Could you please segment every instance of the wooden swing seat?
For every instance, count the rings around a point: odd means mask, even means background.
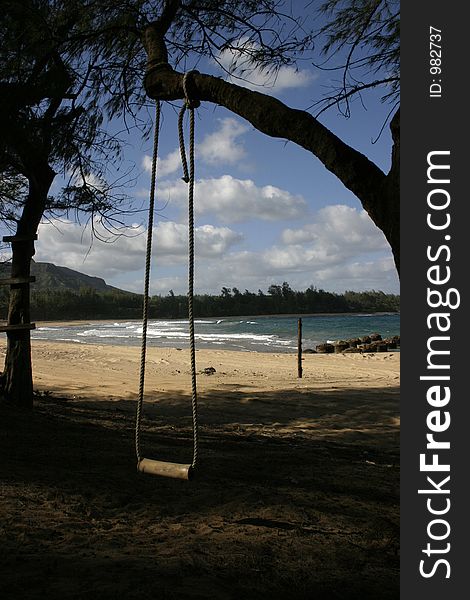
[[[173,478],[178,479],[189,480],[193,477],[194,471],[191,464],[183,464],[161,461],[143,458],[138,462],[137,467],[138,471],[148,474]]]

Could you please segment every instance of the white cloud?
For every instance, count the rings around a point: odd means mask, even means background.
[[[110,187],[104,179],[99,177],[92,173],[85,176],[85,181],[90,187],[95,188],[100,191],[104,191]],[[77,184],[81,184],[82,180],[77,175]]]
[[[243,145],[237,142],[237,139],[247,131],[248,127],[235,119],[228,116],[228,118],[219,119],[220,128],[213,133],[206,135],[196,150],[198,154],[206,163],[213,164],[219,164],[223,163],[230,164],[235,164],[245,157],[245,151]]]
[[[237,179],[229,175],[224,175],[219,178],[202,179],[197,181],[195,193],[195,211],[198,215],[209,213],[218,217],[223,221],[233,223],[256,219],[271,221],[293,219],[301,217],[306,213],[307,205],[303,197],[270,185],[259,187],[251,179],[243,180]],[[187,198],[187,185],[180,181],[166,183],[160,185],[160,199],[168,199],[181,205],[185,205]]]
[[[234,231],[227,227],[215,227],[212,225],[204,225],[196,228],[195,237],[196,251],[198,251],[200,256],[204,256],[219,257],[223,254],[233,245],[242,241],[243,235]]]
[[[366,279],[378,282],[384,279],[384,275],[390,276],[394,274],[395,269],[392,257],[390,256],[373,261],[359,262],[354,262],[347,264],[339,264],[317,270],[317,276],[318,280],[324,282],[329,282],[333,280],[338,280],[344,283],[344,287],[347,287],[347,282],[357,282]]]
[[[151,173],[152,167],[152,157],[149,155],[144,155],[143,159],[142,160],[142,167],[146,172]]]
[[[151,283],[151,294],[159,294],[166,295],[171,290],[178,294],[180,293],[185,294],[187,289],[187,277],[162,277],[154,278]],[[143,288],[141,283],[140,286],[136,288],[137,292]]]
[[[36,260],[42,262],[50,262],[92,275],[107,278],[137,271],[144,267],[146,238],[145,228],[141,226],[129,228],[119,237],[111,238],[113,243],[106,243],[97,239],[92,239],[89,226],[85,228],[72,221],[55,221],[40,224],[36,256]],[[153,248],[153,258],[157,265],[184,264],[187,260],[188,246],[187,225],[171,222],[160,222],[154,227]],[[202,258],[219,258],[229,249],[243,239],[242,235],[226,227],[218,227],[207,224],[195,228],[195,245],[198,256]],[[104,230],[97,223],[96,230],[104,236]]]
[[[318,212],[314,222],[305,225],[299,229],[287,229],[283,231],[281,238],[284,244],[291,245],[310,243],[328,255],[341,256],[345,258],[354,254],[386,249],[388,245],[383,234],[373,223],[366,211],[357,209],[344,205],[333,205],[322,208]]]
[[[343,291],[348,289],[358,291],[375,289],[393,293],[399,293],[399,284],[393,257],[389,256],[363,262],[352,262],[348,264],[340,264],[317,271],[315,280],[318,286],[331,290]]]
[[[154,242],[155,252],[164,264],[186,262],[188,251],[188,235],[187,226],[183,224],[172,222],[161,222],[155,227]],[[195,251],[199,257],[219,257],[226,252],[229,248],[243,239],[242,235],[226,227],[217,227],[207,224],[195,228]]]
[[[60,266],[65,266],[94,276],[109,277],[122,272],[131,272],[139,269],[142,265],[145,243],[144,228],[140,226],[126,228],[123,236],[111,238],[112,242],[106,243],[92,237],[89,225],[85,227],[67,220],[53,219],[40,225],[38,232],[38,239],[35,260],[42,262],[51,262]],[[110,236],[97,222],[96,229],[104,238]]]
[[[304,289],[312,284],[333,291],[376,289],[397,292],[398,281],[392,256],[382,233],[373,223],[364,211],[342,205],[327,206],[318,212],[314,221],[298,229],[287,229],[282,233],[280,242],[259,252],[247,251],[226,253],[223,263],[210,263],[199,276],[198,285],[216,292],[223,286],[245,288],[255,291],[259,288],[266,290],[270,284],[288,281],[295,289]]]
[[[171,174],[175,172],[179,169],[181,169],[181,159],[179,147],[166,156],[165,158],[158,157],[157,162],[157,176],[163,177],[167,175]],[[142,166],[146,172],[151,173],[152,167],[152,157],[148,155],[145,155],[142,160]]]
[[[260,288],[265,291],[273,283],[289,282],[294,289],[304,289],[311,285],[334,291],[374,289],[397,292],[399,285],[391,254],[381,232],[373,224],[363,211],[341,205],[327,207],[319,211],[312,222],[298,229],[285,229],[276,245],[257,251],[247,249],[239,250],[236,245],[245,240],[241,234],[228,227],[220,227],[205,223],[196,229],[196,253],[195,292],[219,292],[222,286],[256,291]],[[74,223],[54,221],[54,225],[41,224],[36,259],[51,262],[104,278],[110,284],[140,292],[142,288],[145,246],[145,228],[141,226],[131,230],[137,237],[121,237],[112,244],[106,244],[95,240],[89,253],[89,231]],[[187,225],[170,221],[161,221],[155,226],[154,236],[151,293],[166,293],[172,288],[177,294],[186,292],[187,236]],[[241,207],[247,216],[253,217],[252,204]]]
[[[270,267],[272,272],[278,272],[301,271],[310,270],[312,266],[316,267],[319,265],[326,265],[337,259],[333,256],[328,256],[327,252],[322,248],[309,248],[299,245],[291,245],[286,247],[274,246],[264,253],[264,260],[266,265]]]
[[[314,221],[298,229],[285,229],[281,235],[281,243],[273,246],[261,253],[259,266],[263,273],[288,278],[290,274],[308,274],[315,281],[325,281],[339,278],[342,272],[345,278],[360,281],[362,269],[367,271],[369,280],[373,264],[382,260],[388,246],[383,234],[373,223],[365,211],[359,211],[346,205],[332,205],[319,210]],[[387,260],[386,265],[393,269],[393,264]]]
[[[217,293],[222,286],[237,287],[241,290],[248,289],[255,292],[259,289],[266,291],[269,285],[288,281],[294,289],[304,290],[311,284],[328,290],[342,292],[348,289],[359,291],[369,289],[398,292],[398,281],[392,257],[370,257],[364,262],[354,261],[349,263],[342,261],[328,263],[311,261],[307,262],[299,260],[295,263],[275,264],[269,258],[273,248],[262,252],[245,251],[241,252],[229,252],[224,256],[223,261],[207,260],[203,263],[196,261],[195,289]],[[174,286],[173,289],[184,293],[186,282],[182,277],[180,287]]]
[[[227,80],[241,86],[268,94],[278,94],[288,89],[308,86],[316,77],[312,72],[302,69],[298,69],[293,66],[287,65],[282,66],[276,71],[271,71],[255,66],[251,63],[247,54],[243,54],[238,48],[247,50],[250,53],[254,52],[260,47],[242,38],[234,48],[227,49],[219,53],[217,61],[229,74]]]
[[[69,172],[70,179],[70,183],[75,186],[80,187],[86,184],[91,188],[95,188],[98,192],[107,192],[110,188],[110,184],[102,177],[100,177],[93,173],[82,173],[78,171],[73,172]],[[53,185],[52,190],[58,190],[61,186],[60,182],[54,181]]]
[[[248,127],[239,121],[231,117],[218,120],[219,128],[211,134],[207,134],[198,145],[197,143],[196,152],[198,159],[210,165],[227,164],[235,164],[241,161],[246,155],[243,145],[238,138],[248,131]],[[157,176],[162,177],[172,174],[180,170],[182,171],[180,149],[177,148],[163,158],[158,157],[157,170]],[[146,154],[142,160],[142,166],[147,173],[151,173],[152,165],[152,157]]]

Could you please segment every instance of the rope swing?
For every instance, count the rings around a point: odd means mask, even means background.
[[[191,479],[198,462],[198,431],[197,408],[197,392],[193,304],[194,286],[194,184],[195,178],[194,109],[200,105],[198,100],[190,99],[188,92],[188,78],[198,71],[190,71],[185,74],[183,80],[183,88],[185,96],[185,101],[178,116],[178,130],[181,158],[183,170],[183,181],[188,184],[188,310],[191,374],[191,397],[193,441],[193,458],[191,464],[182,464],[155,460],[142,457],[140,445],[140,437],[144,396],[147,340],[149,291],[152,245],[153,221],[154,213],[158,148],[161,110],[159,101],[156,104],[155,125],[152,162],[146,254],[144,291],[139,391],[136,415],[135,440],[135,449],[137,460],[137,470],[143,473],[187,480]],[[186,155],[183,127],[183,122],[185,111],[189,109],[189,170]]]

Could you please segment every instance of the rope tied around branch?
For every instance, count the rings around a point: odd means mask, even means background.
[[[193,124],[190,123],[190,129],[194,130],[194,109],[200,107],[200,102],[195,98],[191,98],[189,94],[188,83],[189,78],[194,74],[198,74],[198,71],[193,70],[186,73],[183,78],[183,89],[185,97],[184,102],[179,114],[178,121],[178,128],[179,142],[183,174],[182,180],[186,183],[190,183],[190,178],[187,161],[185,147],[183,125],[183,121],[186,110],[190,109],[190,120]]]
[[[192,70],[185,73],[183,77],[183,90],[185,97],[185,104],[187,108],[191,109],[195,109],[200,106],[200,102],[198,98],[197,99],[195,93],[194,85],[191,84],[191,78],[195,75],[199,75],[199,71],[195,70]]]

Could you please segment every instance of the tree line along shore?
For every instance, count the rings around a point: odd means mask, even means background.
[[[196,317],[219,317],[226,316],[294,314],[400,312],[400,296],[373,290],[360,292],[348,291],[341,294],[318,289],[312,286],[303,291],[294,291],[286,281],[282,285],[271,285],[266,293],[261,290],[253,292],[223,287],[219,295],[199,294],[194,297],[194,313]],[[118,291],[99,291],[84,287],[77,291],[62,289],[33,290],[31,296],[31,319],[46,321],[80,319],[139,319],[142,313],[142,294]],[[186,318],[188,306],[187,295],[177,295],[171,290],[165,295],[155,295],[151,297],[149,307],[149,318]],[[8,304],[8,295],[3,291],[0,300],[1,311],[6,312]]]

